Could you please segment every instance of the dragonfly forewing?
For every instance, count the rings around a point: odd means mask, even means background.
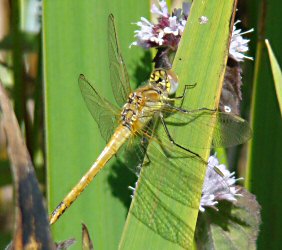
[[[114,16],[110,13],[108,20],[108,46],[109,62],[110,72],[111,84],[114,96],[117,103],[121,108],[125,104],[129,95],[132,91],[130,84],[129,78],[124,60],[122,56],[119,44],[116,30],[114,20]]]

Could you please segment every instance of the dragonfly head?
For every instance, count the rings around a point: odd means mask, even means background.
[[[149,81],[151,85],[158,88],[167,93],[169,94],[167,95],[171,95],[175,93],[178,87],[178,84],[177,77],[171,70],[157,69],[152,72],[150,77],[150,81]]]

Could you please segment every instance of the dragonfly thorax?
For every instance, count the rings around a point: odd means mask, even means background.
[[[139,113],[141,110],[144,104],[144,99],[143,95],[139,92],[131,92],[129,96],[127,101],[123,107],[121,114],[121,120],[122,124],[132,130],[132,127],[137,119],[138,119]]]
[[[178,86],[176,79],[177,77],[173,77],[168,71],[161,69],[157,69],[153,71],[150,77],[149,84],[138,89],[136,91],[129,94],[126,104],[124,105],[121,114],[121,123],[132,131],[138,130],[148,122],[152,117],[153,113],[161,110],[169,95],[174,94]]]

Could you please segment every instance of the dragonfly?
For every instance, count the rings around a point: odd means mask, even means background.
[[[184,109],[182,105],[188,85],[181,96],[174,95],[178,87],[178,78],[171,70],[155,69],[151,74],[147,83],[133,91],[130,86],[129,78],[119,45],[113,15],[111,14],[108,19],[108,47],[111,85],[116,103],[121,107],[118,108],[97,92],[84,75],[80,75],[78,81],[81,92],[88,109],[98,125],[101,135],[107,143],[104,149],[87,172],[56,208],[50,216],[50,224],[54,223],[77,198],[112,157],[120,151],[124,151],[130,158],[130,162],[135,164],[134,171],[144,162],[144,158],[148,158],[152,162],[157,160],[154,154],[147,155],[146,147],[151,144],[156,150],[169,153],[174,152],[178,158],[195,158],[207,164],[200,155],[189,149],[189,146],[203,147],[204,141],[198,141],[198,145],[181,145],[177,143],[169,130],[169,124],[175,124],[181,127],[192,127],[203,133],[213,128],[212,147],[223,147],[237,145],[243,143],[249,139],[251,135],[250,127],[246,121],[237,116],[206,108],[192,110]],[[162,187],[162,191],[168,195],[173,191],[168,179],[160,178],[153,185]],[[170,163],[162,152],[163,159],[170,165],[156,174],[157,175],[164,171],[176,173],[178,166],[173,167],[177,161]],[[161,124],[164,132],[154,135],[155,128]],[[187,176],[183,174],[176,185],[182,184],[181,178],[187,182]],[[179,195],[178,201],[185,203],[185,196]],[[179,107],[173,104],[180,101]],[[151,182],[149,175],[145,180]]]

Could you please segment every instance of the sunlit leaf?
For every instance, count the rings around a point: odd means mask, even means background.
[[[268,51],[272,69],[272,72],[274,80],[276,92],[277,97],[280,109],[281,115],[282,113],[282,76],[281,69],[275,56],[270,44],[268,40],[266,39],[265,41]]]
[[[206,107],[213,109],[218,105],[224,74],[224,66],[227,60],[227,55],[228,39],[231,29],[230,24],[230,20],[235,7],[233,1],[194,1],[190,14],[187,25],[173,64],[173,69],[178,76],[181,87],[177,95],[181,95],[185,84],[197,83],[196,87],[189,91],[185,99],[185,106],[192,109]],[[191,159],[187,159],[186,164],[182,164],[179,168],[183,167],[183,173],[191,177],[191,182],[195,184],[186,202],[190,205],[183,205],[173,197],[178,195],[176,188],[173,196],[162,193],[161,188],[157,188],[152,185],[146,183],[141,174],[137,189],[126,224],[120,246],[121,249],[145,249],[149,248],[154,249],[191,249],[193,240],[205,170],[205,167],[199,161]],[[184,143],[188,140],[192,141],[200,138],[204,140],[204,135],[200,133],[196,133],[187,127],[185,131],[171,126],[168,128],[176,135],[177,141],[180,145]],[[171,163],[167,161],[159,160],[157,153],[153,164],[148,166],[146,170],[146,176],[150,176],[150,166],[152,170],[158,163],[163,169],[158,175],[161,180],[163,173],[166,173],[166,169]],[[196,150],[192,149],[206,159],[210,150]],[[208,22],[205,24],[200,24],[199,19],[203,15],[208,17]],[[179,173],[172,179],[176,180],[171,185],[180,185],[181,181],[177,182],[177,178],[181,179],[181,174]],[[149,144],[149,156],[154,154],[156,147],[150,148]],[[206,139],[207,146],[212,141]],[[153,178],[149,183],[154,183]],[[212,129],[206,131],[212,133]],[[191,183],[186,183],[190,187]]]

